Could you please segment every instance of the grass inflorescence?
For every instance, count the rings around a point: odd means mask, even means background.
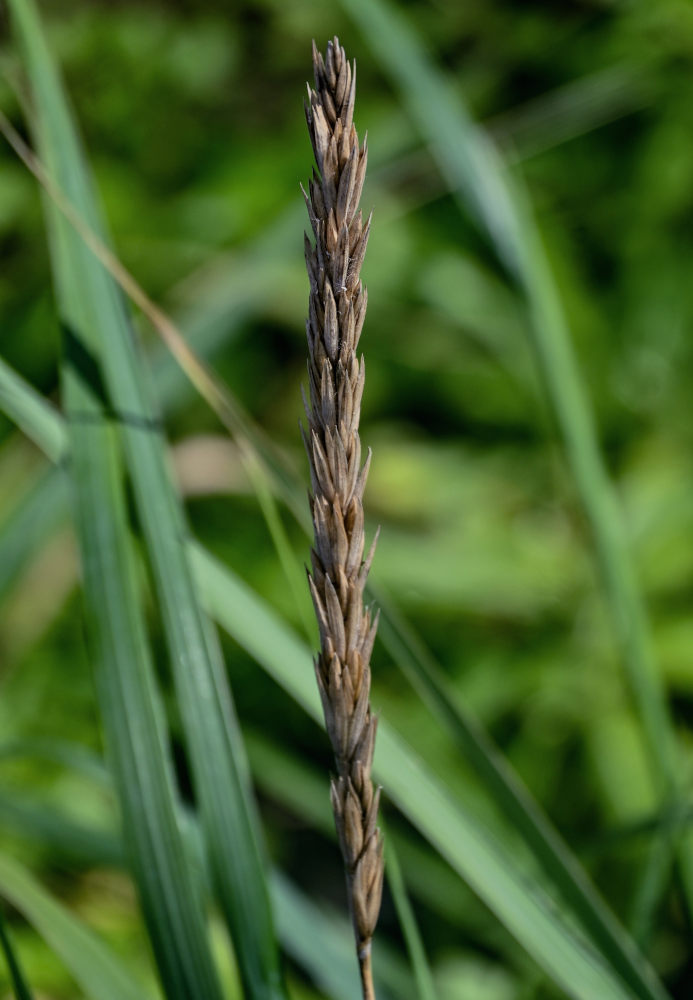
[[[364,606],[363,594],[376,540],[365,557],[363,498],[370,457],[362,464],[358,422],[366,368],[356,352],[366,312],[367,293],[359,277],[370,228],[370,218],[364,223],[359,204],[367,163],[367,144],[360,145],[353,122],[355,72],[337,38],[328,43],[325,59],[313,46],[315,89],[309,89],[306,116],[317,165],[306,198],[315,244],[306,236],[306,260],[310,283],[308,329],[310,403],[304,399],[309,428],[304,437],[310,464],[312,492],[310,503],[315,535],[309,583],[319,627],[321,648],[315,667],[328,732],[335,755],[337,774],[332,780],[331,799],[346,871],[349,902],[357,945],[364,997],[374,996],[370,968],[370,947],[380,907],[383,877],[383,843],[377,824],[379,793],[370,781],[377,722],[370,709],[370,658],[378,622]]]

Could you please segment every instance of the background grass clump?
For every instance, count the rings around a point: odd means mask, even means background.
[[[675,999],[689,996],[693,977],[685,830],[692,747],[693,434],[689,417],[693,356],[692,16],[685,2],[530,2],[412,3],[395,8],[410,34],[378,32],[365,0],[346,0],[336,9],[312,2],[90,4],[63,1],[39,5],[50,49],[61,68],[118,256],[223,378],[264,436],[252,440],[286,472],[280,512],[297,562],[307,561],[308,540],[283,503],[308,477],[297,428],[305,370],[304,183],[312,162],[301,105],[311,46],[337,33],[358,63],[357,126],[368,133],[370,162],[362,204],[376,210],[363,277],[369,289],[362,437],[375,453],[367,491],[368,537],[382,525],[373,578],[376,600],[406,620],[404,651],[384,633],[373,653],[373,704],[449,793],[500,845],[539,900],[563,896],[479,768],[403,665],[436,661],[442,692],[483,724]],[[103,763],[103,720],[84,631],[78,548],[68,504],[70,462],[57,475],[29,437],[17,430],[7,394],[0,398],[0,885],[10,936],[36,997],[98,996],[101,958],[87,980],[41,923],[44,889],[109,946],[114,963],[148,996],[156,996],[156,976],[122,842],[112,776]],[[191,532],[235,576],[233,593],[203,566],[203,603],[226,630],[220,636],[259,811],[282,961],[291,998],[353,996],[343,883],[324,777],[331,764],[327,739],[299,702],[272,679],[274,651],[253,646],[262,618],[228,622],[251,590],[305,641],[307,593],[288,586],[238,443],[231,440],[139,315],[135,314]],[[591,995],[530,938],[496,904],[490,867],[465,886],[453,845],[434,841],[382,774],[385,819],[428,958],[417,959],[397,887],[386,890],[374,957],[382,997],[505,1000]],[[58,408],[62,346],[42,201],[30,175],[5,143],[0,148],[2,359]],[[188,816],[201,811],[187,726],[170,672],[168,634],[133,487],[120,512],[133,536],[133,579],[167,716],[176,793]],[[463,106],[484,131],[446,148],[440,104],[427,129],[404,58],[409,34],[451,89],[453,115]],[[32,100],[25,55],[15,32],[3,41],[0,107],[27,136],[17,92]],[[628,996],[665,996],[644,964],[635,973],[595,922],[585,931]],[[488,134],[514,182],[485,198],[474,164]],[[211,941],[227,996],[240,990],[221,905],[213,911]],[[531,305],[560,301],[577,365],[554,351],[557,324]],[[582,382],[577,409],[562,410],[576,371]],[[583,456],[597,442],[608,479]],[[668,752],[676,762],[673,786],[665,773]],[[311,949],[305,928],[327,937]],[[3,966],[0,995],[13,995]],[[300,644],[286,662],[303,663]]]

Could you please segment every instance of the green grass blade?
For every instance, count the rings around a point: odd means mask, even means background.
[[[59,470],[50,467],[41,470],[41,473],[19,499],[9,516],[5,517],[0,525],[0,602],[17,580],[28,560],[41,549],[42,545],[65,523],[67,508],[67,484],[65,475]]]
[[[433,978],[414,912],[408,897],[397,852],[387,831],[384,827],[384,832],[387,838],[388,849],[386,859],[386,876],[407,948],[417,988],[418,1000],[438,1000]]]
[[[259,505],[287,584],[292,594],[296,610],[304,633],[309,640],[317,639],[317,634],[314,617],[309,606],[308,593],[305,586],[305,573],[302,565],[297,558],[288,538],[269,480],[265,464],[250,443],[242,443],[243,463]]]
[[[56,207],[47,204],[51,225],[64,234],[55,249],[76,291],[92,311],[92,328],[99,335],[94,343],[75,345],[86,364],[99,359],[110,405],[119,414],[121,434],[166,634],[200,810],[219,899],[234,940],[244,985],[249,996],[261,1000],[275,1000],[283,995],[257,821],[248,788],[247,768],[216,632],[199,605],[182,539],[187,532],[182,509],[169,478],[163,438],[157,431],[157,416],[134,341],[133,333],[119,289],[74,230],[66,226]],[[33,89],[39,144],[44,165],[88,225],[98,233],[103,227],[57,73],[44,42],[35,10],[29,0],[11,2]]]
[[[671,839],[661,834],[650,845],[646,861],[632,901],[629,924],[634,938],[642,948],[648,946],[655,928],[654,923],[658,906],[664,895],[665,888],[669,883],[673,858]]]
[[[105,944],[47,892],[23,866],[6,856],[0,856],[0,895],[13,905],[36,930],[51,948],[61,959],[89,1000],[143,1000],[147,995],[142,985],[134,980],[126,966],[112,954]]]
[[[67,435],[64,425],[55,420],[55,409],[0,357],[0,407],[30,438],[34,440],[51,461],[59,462],[67,446]]]
[[[675,858],[674,847],[680,835],[685,829],[691,818],[691,809],[686,803],[679,801],[669,815],[655,822],[642,871],[640,881],[635,887],[630,912],[629,926],[635,939],[641,947],[645,947],[649,942],[656,928],[656,914],[670,880],[671,871]]]
[[[0,909],[0,948],[4,955],[16,1000],[33,1000],[33,996],[21,968],[8,932],[3,914]]]
[[[19,426],[26,435],[46,456],[52,463],[60,463],[67,457],[69,450],[69,438],[65,419],[50,402],[38,394],[30,384],[0,358],[0,407],[5,414]]]

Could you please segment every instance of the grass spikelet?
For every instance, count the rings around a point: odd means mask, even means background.
[[[366,292],[359,277],[370,228],[358,207],[366,169],[367,143],[360,147],[353,121],[355,71],[336,37],[328,43],[325,57],[313,46],[315,89],[308,88],[306,116],[317,167],[305,196],[315,244],[306,236],[305,249],[310,292],[307,328],[310,401],[306,406],[309,429],[304,438],[310,464],[312,491],[310,502],[315,535],[310,588],[320,631],[321,650],[315,665],[328,734],[335,754],[336,776],[332,779],[331,800],[346,872],[349,903],[357,946],[364,1000],[375,998],[371,969],[371,942],[380,907],[383,878],[383,842],[377,823],[379,792],[372,787],[371,768],[377,724],[369,703],[370,655],[378,622],[364,606],[363,592],[374,547],[364,561],[363,497],[370,455],[362,467],[358,426],[365,369],[355,354],[365,314]]]

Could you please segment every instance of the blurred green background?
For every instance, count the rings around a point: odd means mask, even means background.
[[[589,535],[528,343],[526,309],[476,227],[460,210],[366,38],[340,8],[310,0],[235,2],[48,2],[41,5],[86,142],[118,253],[152,297],[180,318],[185,332],[308,483],[298,430],[305,373],[303,229],[307,224],[298,184],[309,176],[312,158],[302,108],[313,36],[321,47],[335,32],[358,65],[356,125],[368,138],[371,164],[362,202],[375,216],[364,272],[370,304],[362,343],[367,365],[361,440],[375,452],[366,497],[369,532],[382,525],[373,572],[440,662],[458,697],[487,727],[625,922],[633,914],[636,877],[650,842],[639,827],[657,804],[598,581]],[[432,56],[527,186],[559,288],[653,626],[655,650],[690,766],[693,707],[693,429],[690,406],[693,371],[693,6],[677,0],[431,1],[399,4]],[[0,760],[0,849],[26,862],[52,890],[148,978],[149,961],[129,880],[110,865],[95,835],[78,847],[46,823],[54,813],[92,833],[112,829],[113,807],[108,792],[77,766],[75,745],[100,752],[100,731],[82,625],[75,544],[69,527],[50,508],[36,512],[30,558],[0,566],[0,732],[16,750]],[[326,738],[237,646],[226,641],[228,672],[245,734],[272,860],[315,902],[344,910],[341,862],[329,832]],[[169,365],[156,384],[167,406],[173,455],[195,533],[300,629],[302,622],[234,446],[208,409]],[[405,821],[389,812],[441,1000],[508,1000],[555,995],[500,926]],[[0,147],[0,309],[3,356],[42,392],[57,400],[58,335],[40,200],[33,180],[5,144]],[[442,779],[492,825],[498,822],[474,775],[378,643],[374,656],[373,704],[403,733],[410,733]],[[693,965],[689,936],[674,879],[645,928],[646,948],[675,998],[691,996]],[[0,416],[0,517],[7,532],[45,464],[39,453]],[[13,933],[38,995],[63,1000],[80,996],[67,972],[34,932],[17,917]],[[19,60],[5,36],[0,107],[19,124]],[[387,893],[378,932],[382,948],[404,954],[397,916]],[[284,794],[288,764],[299,765],[305,810],[296,810]],[[286,959],[297,997],[322,996],[293,958]],[[308,544],[287,513],[285,523],[298,558],[307,562]],[[143,321],[143,338],[157,351],[153,335]],[[2,969],[0,995],[10,995]]]

